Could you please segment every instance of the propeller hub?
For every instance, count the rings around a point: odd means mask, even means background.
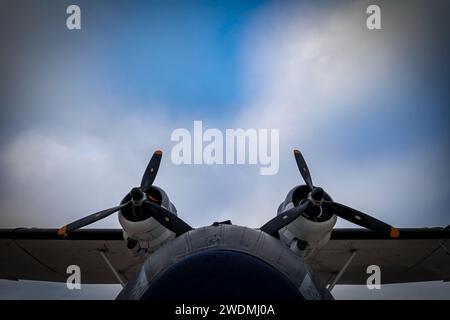
[[[144,194],[140,188],[136,187],[130,191],[130,194],[133,202],[133,204],[140,203],[144,197]]]
[[[315,187],[308,197],[311,202],[312,202],[314,206],[319,206],[322,204],[324,197],[325,193],[323,189],[319,187]]]
[[[317,218],[322,215],[323,211],[320,205],[315,205],[311,207],[310,207],[305,210],[305,215],[306,213],[309,217],[316,218]]]

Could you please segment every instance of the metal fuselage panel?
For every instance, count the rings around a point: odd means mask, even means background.
[[[134,278],[128,283],[116,299],[145,299],[178,301],[205,300],[277,300],[332,299],[331,293],[317,284],[314,276],[301,257],[297,255],[277,239],[261,231],[234,225],[221,224],[197,229],[188,232],[161,247],[148,258]]]

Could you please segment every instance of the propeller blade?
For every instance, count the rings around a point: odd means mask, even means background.
[[[128,201],[127,203],[111,208],[103,210],[85,217],[75,221],[58,229],[57,233],[61,236],[67,236],[67,234],[73,231],[102,219],[120,210],[130,204]]]
[[[293,208],[281,213],[269,221],[260,228],[260,230],[265,232],[275,237],[277,231],[281,229],[293,221],[301,215],[312,203],[308,200],[306,202]]]
[[[400,234],[399,235],[399,230],[379,220],[359,211],[336,202],[330,201],[324,201],[321,206],[330,210],[335,214],[340,217],[346,220],[371,230],[377,232],[383,233],[388,235],[392,238],[398,238]]]
[[[184,221],[168,210],[154,203],[145,200],[142,204],[143,206],[152,212],[152,217],[165,227],[175,233],[177,237],[193,229],[193,228],[186,223]]]
[[[147,192],[149,190],[153,183],[156,177],[160,164],[162,156],[162,151],[160,150],[156,150],[153,155],[149,162],[142,178],[141,185],[141,189],[143,192]]]
[[[314,189],[313,185],[311,175],[305,160],[302,155],[301,153],[298,149],[294,149],[294,154],[298,168],[305,182],[312,191]]]

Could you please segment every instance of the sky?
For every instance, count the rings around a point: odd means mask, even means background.
[[[398,227],[422,227],[450,225],[449,119],[449,41],[448,37],[449,5],[446,1],[324,1],[319,3],[307,1],[54,1],[39,2],[19,0],[0,3],[0,227],[57,227],[91,213],[117,204],[130,189],[138,184],[150,156],[155,149],[163,149],[164,156],[155,184],[163,188],[177,208],[179,216],[195,227],[229,219],[235,224],[257,228],[273,217],[278,206],[292,187],[302,182],[292,155],[292,148],[300,147],[309,165],[315,184],[323,187],[335,200],[363,211]],[[280,165],[277,175],[260,176],[258,165],[174,165],[169,153],[176,143],[169,138],[176,128],[192,130],[194,120],[202,120],[204,128],[280,129]],[[27,281],[11,282],[0,280],[0,298],[115,298],[119,286],[90,286],[78,293],[67,293],[63,285]],[[450,298],[449,283],[434,282],[426,284],[390,285],[377,292],[354,286],[337,286],[333,292],[337,298]],[[66,9],[72,3],[81,7],[81,30],[67,30]],[[372,3],[381,7],[381,30],[368,30],[366,9]],[[91,227],[120,228],[115,214]],[[355,227],[339,219],[335,227]]]

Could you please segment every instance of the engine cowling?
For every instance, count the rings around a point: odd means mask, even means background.
[[[319,207],[313,209],[322,211],[308,214],[308,210],[304,212],[296,219],[279,231],[280,240],[286,243],[294,251],[306,257],[312,253],[316,249],[321,247],[327,243],[330,237],[332,229],[336,223],[337,217],[331,212],[323,210]],[[284,202],[279,205],[278,214],[301,204],[307,199],[310,191],[309,187],[305,185],[295,187],[288,193]],[[324,200],[331,201],[331,197],[325,193]]]
[[[119,221],[123,229],[123,234],[124,238],[127,242],[128,249],[135,254],[140,255],[147,253],[151,253],[167,242],[175,238],[175,233],[171,231],[162,225],[153,218],[148,211],[143,210],[143,208],[139,206],[132,206],[122,209],[119,213]],[[161,206],[170,211],[176,215],[177,211],[175,207],[170,201],[164,190],[153,185],[150,190],[144,195],[148,200]],[[121,203],[125,203],[131,200],[131,194],[127,194]]]

